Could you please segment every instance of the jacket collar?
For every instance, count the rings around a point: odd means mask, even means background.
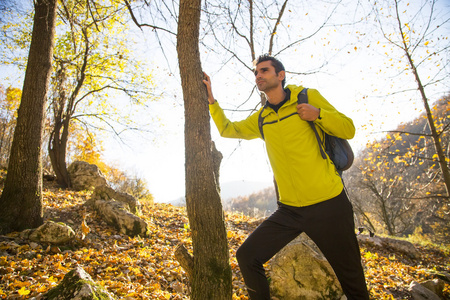
[[[285,90],[289,90],[290,92],[290,98],[281,108],[280,106],[280,111],[284,107],[291,106],[289,105],[297,104],[297,97],[299,93],[303,90],[303,86],[289,85],[285,86]],[[262,117],[265,117],[272,113],[276,113],[275,112],[268,104],[268,102],[265,103],[263,110]]]

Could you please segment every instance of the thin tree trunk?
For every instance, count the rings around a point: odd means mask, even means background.
[[[410,49],[407,42],[405,38],[406,36],[403,31],[402,24],[399,12],[398,1],[396,0],[395,5],[399,30],[402,37],[403,48],[402,48],[408,60],[408,63],[413,72],[424,106],[426,113],[428,124],[430,128],[436,152],[438,157],[438,161],[442,174],[447,194],[447,197],[450,197],[450,171],[447,163],[447,159],[444,151],[440,141],[440,136],[437,131],[436,127],[434,123],[434,119],[429,105],[428,100],[425,94],[425,90],[419,76],[418,71],[411,55]]]
[[[408,60],[413,71],[422,99],[426,112],[427,119],[431,132],[434,144],[435,149],[438,157],[438,161],[442,174],[447,193],[447,197],[450,197],[450,172],[444,150],[440,141],[440,135],[437,131],[436,127],[434,123],[434,118],[431,111],[425,92],[424,88],[421,82],[415,66],[408,52],[407,54]]]
[[[6,133],[7,126],[7,122],[3,122],[5,123],[0,126],[2,126],[0,138],[0,166],[4,165],[3,164],[3,160],[6,155],[3,155],[3,153],[7,153],[6,152],[3,146],[4,143],[7,138],[5,133]],[[5,160],[6,162],[6,159]]]
[[[177,47],[183,92],[185,111],[185,151],[186,201],[187,211],[192,232],[193,252],[194,256],[190,278],[191,290],[191,299],[195,300],[216,299],[214,300],[231,299],[232,295],[231,269],[229,263],[229,259],[227,237],[221,201],[215,179],[213,159],[211,148],[210,123],[206,90],[202,81],[203,77],[200,60],[199,45],[199,29],[201,6],[201,0],[180,0]]]
[[[55,118],[55,123],[53,131],[50,136],[48,147],[49,154],[51,163],[56,176],[56,180],[59,185],[63,188],[71,188],[71,183],[70,178],[67,170],[66,157],[67,146],[68,136],[68,124],[70,120],[64,119],[64,124],[63,126],[59,118]]]
[[[42,196],[42,153],[41,149],[43,134],[44,117],[46,98],[50,76],[54,41],[56,13],[56,0],[36,0],[34,22],[27,67],[25,77],[21,102],[18,112],[17,124],[15,129],[5,185],[0,201],[0,234],[15,231],[20,231],[24,229],[37,227],[43,223]]]

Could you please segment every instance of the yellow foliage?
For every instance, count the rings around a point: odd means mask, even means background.
[[[90,228],[87,225],[86,221],[86,217],[83,217],[83,219],[81,225],[82,239],[84,239],[86,235],[90,232]]]
[[[29,293],[30,295],[30,291],[28,290],[24,287],[23,287],[19,290],[18,291],[19,295],[24,296],[28,295]]]
[[[181,242],[191,251],[191,230],[183,230],[188,221],[185,208],[164,204],[156,204],[150,208],[144,207],[143,216],[149,223],[149,238],[125,237],[96,218],[89,219],[89,226],[96,229],[96,235],[84,241],[77,250],[54,254],[40,247],[32,249],[14,244],[0,243],[3,251],[9,251],[12,246],[19,255],[8,257],[0,257],[1,266],[7,271],[0,282],[0,298],[23,296],[25,298],[36,297],[38,293],[44,293],[58,284],[67,272],[76,265],[83,267],[88,274],[95,274],[95,281],[106,288],[118,298],[132,298],[137,300],[150,299],[189,299],[187,276],[174,258],[173,251],[175,245]],[[364,263],[366,276],[371,298],[376,299],[390,299],[393,291],[402,290],[405,282],[428,280],[430,275],[426,272],[421,272],[416,263],[408,264],[409,260],[402,260],[403,256],[396,253],[386,254],[383,249],[369,249],[361,248],[361,255]],[[232,299],[249,299],[235,256],[236,251],[254,227],[255,220],[241,214],[226,213],[227,231],[232,275],[233,295]],[[83,205],[88,195],[84,192],[62,191],[48,191],[44,191],[44,207],[63,214],[72,213],[71,219],[79,225],[85,215]],[[448,263],[448,255],[436,255],[436,250],[421,250],[420,268],[432,266],[445,267]],[[20,276],[28,268],[34,268],[29,276],[34,279],[26,282]],[[34,257],[26,261],[21,254],[30,251],[35,252]],[[72,197],[72,201],[64,201],[68,196]],[[89,215],[94,216],[95,211],[89,211]]]

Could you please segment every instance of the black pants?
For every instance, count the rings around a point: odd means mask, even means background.
[[[369,299],[362,266],[359,247],[354,230],[353,209],[344,190],[340,195],[327,201],[305,207],[293,207],[280,204],[277,210],[252,233],[237,251],[236,256],[250,296],[251,300],[270,300],[269,286],[263,265],[286,245],[300,234],[304,232],[313,240],[322,252],[334,270],[345,294],[349,300],[360,299]]]

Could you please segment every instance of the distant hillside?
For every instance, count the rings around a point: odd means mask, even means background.
[[[240,196],[246,196],[256,192],[258,192],[269,187],[273,187],[273,182],[253,182],[241,180],[242,181],[234,181],[225,183],[221,185],[221,190],[222,200],[226,200]]]
[[[246,196],[260,191],[269,187],[273,186],[273,182],[256,182],[240,180],[236,181],[228,182],[221,184],[221,191],[222,201],[227,202],[233,198],[241,196]],[[167,203],[178,206],[185,206],[185,199],[184,195]]]
[[[261,218],[266,217],[272,213],[277,209],[277,200],[274,187],[272,186],[256,192],[243,196],[234,197],[224,201],[223,205],[225,210],[235,212],[242,213],[248,216],[256,218]]]
[[[446,187],[439,163],[439,159],[425,113],[421,113],[417,118],[399,126],[390,132],[386,132],[386,136],[370,143],[356,158],[352,168],[344,174],[348,193],[355,209],[357,224],[370,228],[373,232],[405,237],[420,232],[434,242],[448,244],[450,232],[450,218]],[[432,113],[439,137],[439,141],[448,160],[450,145],[450,96],[446,96],[433,104]]]

